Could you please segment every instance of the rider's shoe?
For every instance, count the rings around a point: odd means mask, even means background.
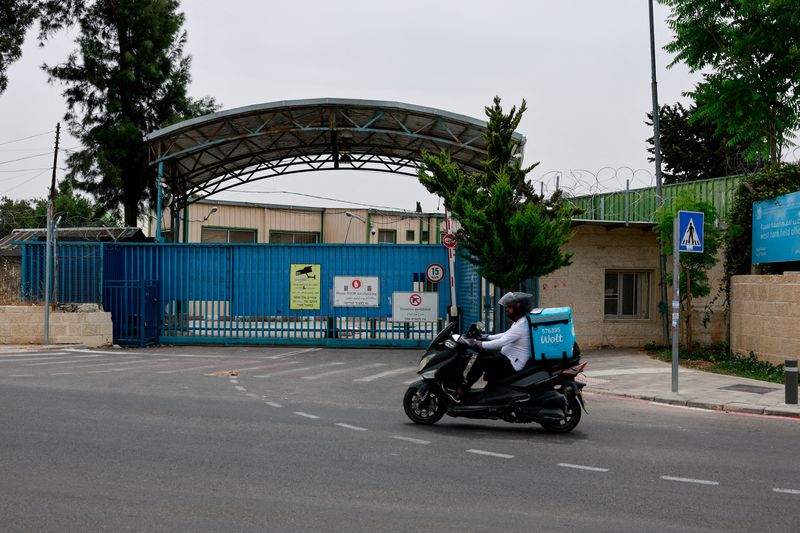
[[[462,399],[464,393],[460,386],[456,391],[452,391],[448,388],[442,387],[442,389],[448,397],[453,403],[457,404],[461,403]]]

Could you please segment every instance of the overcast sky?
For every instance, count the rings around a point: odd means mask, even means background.
[[[527,138],[526,163],[541,162],[530,175],[537,187],[543,181],[547,190],[555,188],[555,175],[560,174],[560,185],[576,194],[624,189],[626,179],[632,179],[631,187],[654,186],[654,166],[647,161],[646,140],[653,132],[643,123],[652,106],[647,0],[499,0],[492,2],[469,0],[331,1],[183,0],[188,36],[186,51],[193,56],[191,95],[215,97],[225,109],[280,100],[332,97],[400,101],[485,119],[484,108],[498,94],[508,108],[526,98],[529,108],[518,129]],[[18,142],[9,141],[52,131],[66,110],[60,87],[49,85],[40,64],[61,62],[74,47],[75,29],[37,48],[34,31],[29,33],[22,60],[10,66],[8,90],[0,96],[0,197],[25,198],[44,196],[49,185],[53,133]],[[411,177],[349,171],[289,175],[242,186],[247,192],[225,192],[216,198],[257,202],[321,206],[353,205],[304,195],[410,210],[420,201],[426,211],[436,211],[440,204]],[[681,66],[666,68],[671,59],[661,48],[672,38],[665,22],[668,10],[656,3],[655,10],[659,103],[686,102],[680,94],[691,89],[698,78]],[[65,135],[61,147],[74,149],[78,142]]]

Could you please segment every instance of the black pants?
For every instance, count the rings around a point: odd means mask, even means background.
[[[516,372],[509,359],[504,355],[499,352],[485,352],[478,355],[467,376],[466,387],[468,389],[485,373],[484,378],[487,382],[504,378]]]

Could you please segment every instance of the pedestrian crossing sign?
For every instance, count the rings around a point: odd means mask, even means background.
[[[704,212],[678,211],[679,229],[679,244],[678,248],[679,252],[703,252],[703,242],[704,216]]]

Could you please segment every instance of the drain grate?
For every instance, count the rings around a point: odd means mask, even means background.
[[[777,389],[752,385],[738,384],[719,388],[719,390],[727,390],[740,392],[744,392],[756,394],[764,394],[776,391]]]

